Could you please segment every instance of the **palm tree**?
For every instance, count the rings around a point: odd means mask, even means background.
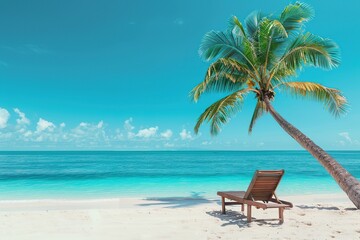
[[[279,16],[267,15],[257,12],[251,14],[245,19],[244,26],[235,16],[230,19],[227,31],[211,31],[204,36],[199,51],[201,56],[208,61],[213,60],[206,73],[204,80],[193,89],[190,94],[192,99],[196,102],[202,94],[217,91],[229,94],[209,106],[200,116],[194,129],[197,134],[201,124],[205,121],[210,123],[210,131],[212,135],[218,134],[221,125],[226,123],[232,115],[238,111],[242,105],[246,95],[254,93],[257,101],[248,131],[251,132],[256,121],[265,113],[269,112],[281,127],[302,146],[316,158],[331,175],[345,192],[358,209],[360,208],[360,182],[354,177],[333,158],[275,111],[271,103],[275,97],[275,91],[279,90],[301,97],[310,98],[323,102],[325,106],[333,115],[338,116],[346,111],[347,101],[339,90],[326,87],[320,84],[312,82],[294,81],[297,71],[306,66],[312,66],[327,69],[331,69],[338,66],[340,62],[338,46],[331,40],[320,37],[308,32],[304,32],[303,27],[304,23],[313,18],[314,11],[310,6],[303,3],[298,2],[286,6]]]

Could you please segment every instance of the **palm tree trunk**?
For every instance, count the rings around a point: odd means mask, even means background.
[[[267,109],[273,117],[284,130],[302,146],[319,161],[335,180],[344,192],[348,195],[349,199],[353,202],[357,209],[360,209],[360,182],[353,176],[334,159],[321,148],[318,146],[310,139],[300,131],[288,122],[276,112],[272,106],[268,97],[265,97],[264,101],[267,107]]]

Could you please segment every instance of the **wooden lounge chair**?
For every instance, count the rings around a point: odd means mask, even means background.
[[[284,173],[284,170],[279,170],[267,171],[257,170],[254,175],[252,180],[246,192],[242,191],[235,191],[217,192],[217,195],[221,196],[222,202],[222,213],[226,214],[225,205],[240,205],[242,206],[241,210],[244,211],[244,204],[247,204],[247,221],[251,223],[251,207],[254,206],[257,208],[267,209],[268,208],[279,208],[279,219],[280,223],[284,223],[284,218],[283,213],[285,208],[289,207],[293,207],[292,203],[281,200],[279,200],[275,193],[275,191]],[[229,202],[226,202],[225,199],[233,200]]]

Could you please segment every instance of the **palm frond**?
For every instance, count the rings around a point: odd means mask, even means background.
[[[201,95],[206,92],[213,92],[211,91],[220,92],[232,92],[236,91],[240,89],[254,76],[250,69],[246,65],[242,64],[237,61],[233,59],[227,59],[221,58],[209,66],[203,82],[194,87],[190,93],[191,99],[197,102]]]
[[[200,46],[199,53],[201,57],[208,61],[218,57],[221,58],[232,58],[246,65],[254,67],[253,65],[254,61],[253,57],[254,57],[249,49],[250,42],[245,38],[235,34],[231,31],[219,32],[213,31],[209,31],[204,37],[202,41]]]
[[[338,116],[346,112],[347,102],[346,98],[342,94],[338,89],[328,88],[320,84],[311,82],[285,82],[277,86],[293,95],[307,98],[311,98],[324,103],[325,108],[329,110],[333,115]]]
[[[271,83],[275,84],[275,85],[280,83],[291,77],[293,77],[297,76],[297,74],[296,69],[292,68],[288,68],[285,64],[283,64],[279,66],[274,73],[271,80]]]
[[[248,16],[245,20],[245,22],[248,38],[253,39],[257,39],[258,27],[262,19],[265,15],[258,11],[255,11],[248,15]]]
[[[338,46],[334,42],[329,39],[325,39],[307,32],[306,34],[298,36],[289,46],[286,50],[283,56],[279,61],[278,65],[283,64],[288,68],[299,69],[303,65],[307,65],[319,67],[326,69],[330,69],[336,67],[340,64],[340,55]]]
[[[229,29],[234,32],[234,33],[243,36],[241,37],[246,37],[246,34],[244,28],[242,24],[238,19],[236,16],[232,16],[229,20]]]
[[[295,4],[291,4],[286,7],[281,14],[279,18],[279,20],[283,25],[288,32],[301,29],[303,23],[312,19],[314,15],[314,11],[312,7],[306,3],[296,2]]]
[[[265,102],[261,101],[257,101],[253,115],[250,123],[248,131],[250,135],[254,126],[256,121],[266,112],[266,107]]]
[[[194,128],[195,133],[198,133],[200,127],[204,121],[210,122],[210,131],[211,135],[215,135],[219,133],[221,125],[227,123],[231,116],[239,110],[243,102],[244,97],[249,90],[247,88],[242,90],[238,91],[227,96],[214,103],[205,110],[200,116]]]
[[[258,34],[258,62],[263,65],[265,71],[267,67],[268,63],[275,59],[276,53],[275,51],[281,42],[280,39],[284,39],[288,37],[287,33],[283,25],[277,20],[271,20],[267,18],[263,18],[259,25]]]

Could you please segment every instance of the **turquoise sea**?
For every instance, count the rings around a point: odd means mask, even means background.
[[[278,193],[287,195],[325,193],[334,193],[342,191],[330,176],[312,156],[304,151],[193,151],[107,152],[83,152],[79,151],[71,152],[0,152],[0,199],[53,199],[133,197],[206,197],[215,198],[217,190],[245,190],[253,174],[256,169],[285,169],[285,175],[278,189]],[[334,157],[350,172],[356,177],[360,179],[360,151],[330,151],[329,153]]]

